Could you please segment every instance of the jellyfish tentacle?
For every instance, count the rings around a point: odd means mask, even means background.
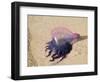
[[[51,49],[46,57],[50,56],[52,52],[52,51]]]
[[[58,50],[56,50],[54,54],[53,53],[52,57],[55,57],[59,55],[58,52]]]
[[[57,58],[55,57],[58,57],[57,51],[55,51],[55,53],[51,56],[52,58],[50,61],[52,62],[53,61]]]
[[[55,61],[55,59],[53,57],[50,61],[53,62],[51,61]]]
[[[58,56],[52,58],[57,59],[61,57],[61,55],[56,55]]]
[[[61,62],[65,57],[66,59],[66,55],[62,56],[62,57],[57,63]]]
[[[50,59],[51,62],[55,60],[53,56],[51,60]]]
[[[47,52],[48,48],[47,49],[46,47],[45,52]]]
[[[55,57],[57,54],[58,53],[54,53],[51,57]]]

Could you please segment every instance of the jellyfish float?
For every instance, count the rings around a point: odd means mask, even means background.
[[[73,44],[79,40],[80,38],[80,34],[71,32],[70,30],[64,27],[58,27],[54,29],[53,29],[51,33],[52,38],[51,41],[47,42],[47,45],[45,51],[48,51],[48,55],[46,57],[52,56],[50,57],[53,59],[49,60],[52,62],[56,60],[56,59],[60,59],[59,62],[63,60],[63,59],[67,57],[67,55],[71,52]]]

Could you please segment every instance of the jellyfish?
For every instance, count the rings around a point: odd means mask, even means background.
[[[80,34],[76,33],[75,33],[64,27],[58,27],[56,28],[51,31],[51,35],[52,39],[48,42],[47,41],[46,45],[47,43],[45,51],[48,51],[48,55],[46,57],[52,56],[50,57],[53,58],[49,61],[52,62],[56,60],[56,59],[60,59],[59,62],[63,60],[63,59],[67,57],[67,56],[72,50],[73,44],[77,42],[80,38]]]

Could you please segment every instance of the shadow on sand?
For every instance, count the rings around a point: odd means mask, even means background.
[[[80,36],[79,42],[80,41],[84,40],[88,38],[88,36]]]

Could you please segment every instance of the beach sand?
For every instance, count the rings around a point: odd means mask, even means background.
[[[61,65],[70,65],[87,64],[88,62],[88,38],[87,34],[88,30],[86,29],[88,29],[88,25],[87,24],[88,18],[86,17],[71,17],[65,16],[67,17],[63,16],[35,16],[29,15],[28,18],[28,48],[27,65],[28,67],[35,66],[44,66]],[[55,28],[56,27],[60,27],[58,26],[63,26],[69,29],[73,32],[79,33],[81,36],[81,40],[74,44],[71,53],[69,53],[67,57],[60,62],[58,63],[56,63],[59,59],[53,62],[48,61],[52,58],[50,56],[48,57],[45,56],[49,53],[47,52],[45,52],[45,47],[47,42],[51,40],[51,30]]]

